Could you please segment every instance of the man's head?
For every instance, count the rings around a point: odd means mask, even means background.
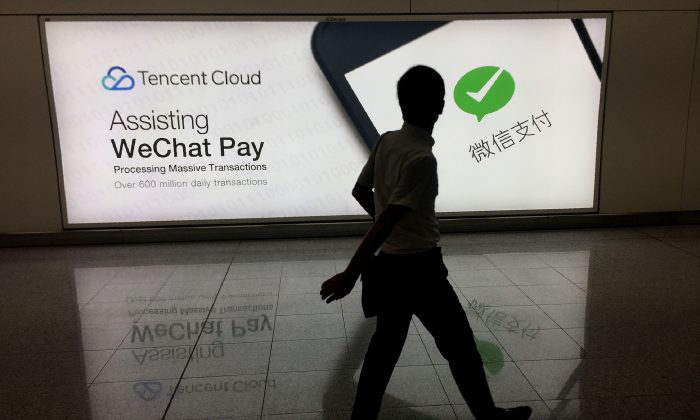
[[[445,84],[442,78],[438,72],[427,66],[420,65],[410,68],[399,80],[397,86],[398,98],[404,121],[422,127],[429,125],[430,131],[442,112],[444,107]]]

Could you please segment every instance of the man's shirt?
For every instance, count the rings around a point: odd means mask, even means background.
[[[438,193],[437,162],[432,152],[434,141],[428,132],[405,122],[400,130],[386,133],[377,147],[373,149],[357,181],[359,185],[370,188],[374,188],[375,214],[379,215],[390,204],[405,206],[411,209],[399,221],[381,248],[383,252],[390,254],[402,254],[422,252],[431,249],[437,245],[440,237],[437,218],[435,214],[435,199]]]

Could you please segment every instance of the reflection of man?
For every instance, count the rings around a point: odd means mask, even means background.
[[[434,206],[438,190],[437,163],[432,151],[434,141],[431,136],[434,125],[443,109],[445,89],[441,76],[429,67],[417,66],[408,70],[398,82],[398,97],[405,123],[400,130],[387,133],[371,153],[352,194],[370,215],[379,214],[345,271],[323,282],[320,295],[329,302],[346,296],[353,288],[361,271],[371,256],[381,246],[378,262],[380,268],[379,303],[376,330],[370,342],[360,376],[352,419],[373,419],[377,417],[384,392],[403,347],[412,317],[414,313],[434,337],[438,348],[447,361],[459,388],[476,419],[528,419],[532,410],[528,406],[504,410],[494,406],[482,365],[465,312],[449,282],[438,244],[439,232]]]

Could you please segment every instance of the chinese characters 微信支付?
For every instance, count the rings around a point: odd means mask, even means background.
[[[502,311],[497,308],[492,308],[488,307],[483,303],[473,299],[468,302],[468,316],[480,319],[486,324],[504,330],[508,332],[517,334],[524,338],[528,337],[532,341],[541,329],[539,325],[533,325],[532,321],[518,319],[512,315]]]
[[[532,115],[531,118],[523,121],[518,120],[514,126],[505,130],[501,130],[497,133],[492,135],[491,141],[481,140],[469,146],[469,151],[478,164],[484,159],[489,158],[497,153],[503,152],[518,143],[520,143],[528,137],[541,133],[544,128],[550,128],[552,125],[549,117],[549,113],[543,110],[539,116]],[[529,130],[533,128],[532,132]]]

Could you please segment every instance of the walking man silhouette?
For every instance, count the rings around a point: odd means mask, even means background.
[[[512,419],[527,420],[532,410],[526,406],[504,409],[495,407],[467,317],[448,279],[438,242],[440,236],[435,210],[435,200],[438,193],[437,162],[432,152],[434,141],[431,136],[434,126],[443,110],[445,90],[443,79],[434,69],[424,66],[416,66],[409,69],[398,81],[397,92],[404,123],[400,130],[386,133],[373,149],[353,189],[353,196],[372,217],[378,216],[345,270],[324,282],[320,294],[328,303],[342,298],[351,292],[361,272],[375,252],[381,247],[377,260],[379,277],[375,286],[378,300],[376,330],[370,342],[361,372],[352,415],[353,420],[377,419],[384,393],[404,344],[412,317],[414,313],[435,339],[439,351],[447,361],[460,391],[476,419],[501,420]]]

